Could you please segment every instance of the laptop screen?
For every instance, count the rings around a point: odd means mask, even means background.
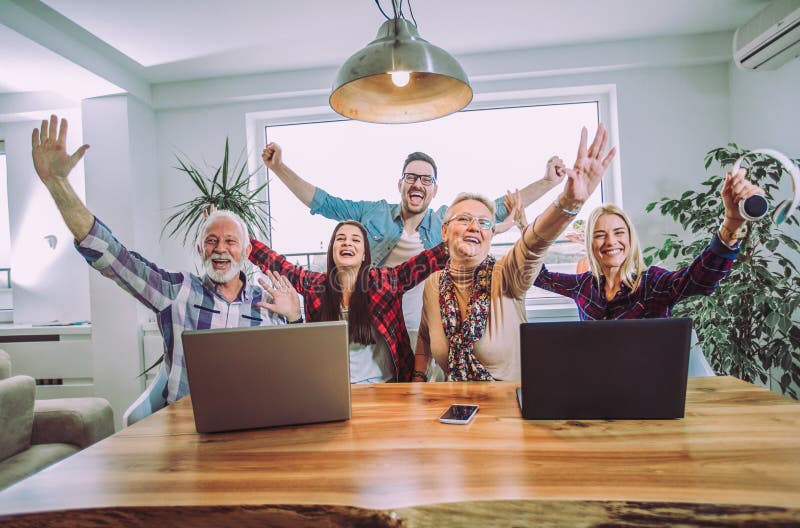
[[[527,419],[662,419],[683,417],[684,411],[688,361],[691,332],[691,319],[685,318],[527,323],[521,325],[521,385],[523,417]]]
[[[349,419],[351,414],[348,338],[347,322],[336,322],[194,331],[187,331],[182,334],[191,399],[198,432],[211,432],[341,420]]]

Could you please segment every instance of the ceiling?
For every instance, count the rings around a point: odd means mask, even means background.
[[[63,0],[0,0],[0,49],[15,51],[0,54],[0,95],[24,92],[54,92],[73,100],[118,91],[121,79],[146,85],[279,71],[337,66],[373,38],[384,18],[374,1],[269,0]],[[458,56],[493,51],[729,31],[741,25],[768,4],[768,0],[545,0],[412,0],[411,5],[422,37]],[[380,0],[385,11],[391,12],[391,0]],[[405,0],[405,17],[410,18]]]

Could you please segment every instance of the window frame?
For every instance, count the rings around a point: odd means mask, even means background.
[[[540,106],[581,103],[596,103],[598,111],[598,123],[603,123],[608,131],[610,145],[619,145],[619,134],[616,85],[589,85],[572,87],[476,93],[473,100],[463,111],[499,109],[517,107]],[[248,152],[248,165],[253,178],[250,188],[255,188],[267,181],[267,168],[261,166],[260,154],[267,142],[266,127],[274,126],[347,120],[327,106],[308,106],[250,113],[246,117]],[[620,156],[618,152],[603,180],[603,201],[622,207],[622,182]],[[541,309],[564,308],[575,303],[559,295],[525,299],[529,312],[535,312]],[[270,208],[269,183],[264,189],[268,212]],[[263,233],[269,241],[271,233]]]

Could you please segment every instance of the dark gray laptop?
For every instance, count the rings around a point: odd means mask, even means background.
[[[351,417],[348,339],[347,323],[342,321],[309,324],[185,331],[182,337],[196,429],[202,433],[346,420]]]
[[[684,413],[691,331],[691,318],[663,318],[659,319],[527,323],[520,325],[521,339],[521,388],[517,390],[523,419],[667,419],[684,417]]]

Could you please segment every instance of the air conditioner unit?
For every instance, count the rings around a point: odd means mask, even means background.
[[[735,64],[743,69],[752,70],[774,70],[790,60],[800,56],[800,0],[774,0],[772,3],[736,31],[733,38],[733,55]]]

